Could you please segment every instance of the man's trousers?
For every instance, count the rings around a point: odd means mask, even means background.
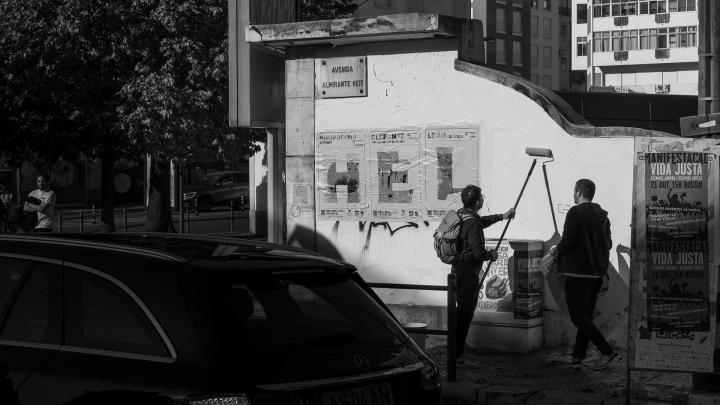
[[[456,357],[463,356],[465,343],[478,301],[480,289],[479,280],[479,273],[481,266],[476,267],[454,267],[452,271],[456,274],[457,288],[456,302],[457,306],[456,311],[457,330],[456,341]]]
[[[613,353],[613,349],[608,343],[603,335],[593,322],[593,317],[598,295],[602,286],[603,282],[602,278],[587,278],[567,276],[565,287],[565,291],[566,301],[571,319],[574,325],[578,328],[576,336],[575,344],[572,357],[584,360],[589,343],[592,342],[602,354],[608,355]]]

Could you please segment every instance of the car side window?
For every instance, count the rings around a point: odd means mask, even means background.
[[[18,286],[21,279],[28,267],[30,262],[24,260],[9,258],[0,258],[0,322],[8,306],[10,298],[15,290]]]
[[[45,263],[37,263],[22,287],[15,301],[9,309],[8,316],[0,334],[0,339],[26,342],[60,344],[60,307],[61,303],[60,294],[61,266]]]
[[[144,312],[132,298],[117,285],[103,278],[91,273],[70,268],[66,268],[65,344],[71,346],[147,355],[168,356],[167,348],[153,325]]]

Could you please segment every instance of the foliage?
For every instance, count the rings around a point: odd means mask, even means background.
[[[0,107],[5,113],[0,120],[6,130],[2,150],[11,161],[29,160],[34,163],[51,162],[59,157],[98,156],[111,152],[121,157],[134,157],[139,151],[151,151],[158,156],[176,156],[194,148],[207,148],[214,137],[226,130],[227,66],[225,58],[227,43],[226,0],[131,0],[118,2],[110,0],[64,0],[0,0],[0,55]]]
[[[311,21],[328,19],[347,18],[351,17],[353,13],[359,6],[351,0],[300,0],[300,21]]]

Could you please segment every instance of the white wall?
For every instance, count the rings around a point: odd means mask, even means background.
[[[315,100],[315,133],[337,130],[388,129],[411,126],[476,126],[480,128],[479,183],[486,197],[486,206],[480,214],[501,213],[514,204],[532,161],[524,152],[526,147],[552,148],[556,161],[547,165],[551,191],[561,232],[567,209],[571,206],[574,182],[580,178],[590,178],[597,183],[596,201],[610,212],[614,245],[629,246],[632,196],[633,138],[578,138],[568,135],[534,102],[510,88],[455,70],[453,65],[458,52],[437,52],[394,55],[368,55],[368,97]],[[334,244],[345,260],[357,266],[367,281],[430,284],[444,284],[449,268],[436,258],[432,246],[432,234],[438,223],[400,229],[393,235],[384,227],[374,227],[368,239],[369,223],[362,229],[357,222],[317,221],[317,232]],[[538,164],[518,207],[517,217],[511,224],[506,235],[509,239],[549,239],[554,232],[540,164]],[[377,290],[385,302],[436,305],[445,305],[445,295],[439,292]],[[502,232],[503,223],[486,228],[486,238],[498,238]],[[390,223],[393,230],[406,223]],[[614,251],[611,260],[617,269]],[[452,169],[462,170],[462,163]]]

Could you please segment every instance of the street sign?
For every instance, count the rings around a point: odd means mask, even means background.
[[[316,74],[315,89],[317,98],[367,97],[367,71],[366,67],[367,57],[336,57],[316,60],[315,69]]]
[[[713,113],[709,114],[684,117],[680,118],[681,135],[689,137],[694,136],[701,136],[720,133],[720,113]]]

